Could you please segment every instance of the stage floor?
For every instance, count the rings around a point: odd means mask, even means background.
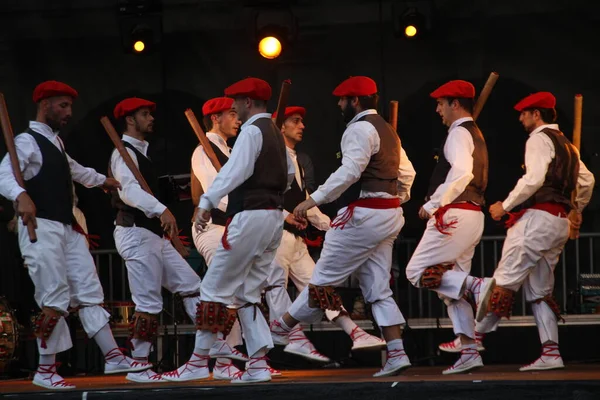
[[[144,385],[126,381],[124,376],[96,376],[74,377],[67,379],[78,387],[76,391],[60,392],[50,392],[34,386],[27,380],[10,380],[0,381],[0,398],[39,398],[42,393],[44,398],[59,396],[63,399],[119,398],[124,399],[142,398],[147,399],[175,397],[179,400],[190,398],[219,398],[242,395],[247,398],[278,398],[295,399],[315,397],[320,398],[386,398],[390,395],[401,395],[405,398],[502,398],[494,396],[508,391],[508,396],[514,398],[530,397],[537,398],[561,398],[594,399],[600,398],[600,364],[570,365],[562,370],[520,373],[517,365],[489,366],[469,374],[448,376],[441,375],[442,367],[417,367],[411,368],[396,376],[377,379],[370,377],[377,369],[331,369],[283,371],[283,376],[275,378],[269,383],[246,385],[233,385],[224,381],[205,380],[181,383],[157,383]],[[579,397],[572,397],[568,393],[579,393]]]

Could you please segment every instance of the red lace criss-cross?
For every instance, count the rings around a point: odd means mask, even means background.
[[[559,348],[557,344],[545,344],[547,345],[543,345],[541,357],[552,357],[555,359],[557,359],[561,357],[559,352]]]
[[[228,363],[224,363],[217,361],[216,360],[215,368],[224,369],[229,377],[233,376],[238,372],[236,372],[232,374],[231,367],[235,368],[232,361],[231,361]]]
[[[466,348],[467,349],[462,349],[460,353],[461,355],[459,359],[454,365],[449,368],[450,370],[455,369],[461,366],[467,362],[479,356],[478,350],[474,349]]]
[[[387,359],[388,361],[386,363],[390,360],[397,357],[401,357],[406,356],[404,349],[399,349],[401,350],[387,350]]]
[[[351,331],[350,335],[350,339],[351,338],[353,342],[363,337],[368,336],[369,336],[369,334],[357,326]]]
[[[207,363],[211,356],[207,356],[199,355],[193,352],[193,356],[197,357],[198,360],[191,361],[191,360],[185,363],[180,373],[179,368],[169,372],[163,373],[164,376],[175,378],[179,378],[182,374],[186,372],[186,371],[193,372],[189,367],[202,368],[207,368]],[[206,363],[200,364],[196,363],[206,361]]]
[[[295,328],[290,332],[289,337],[290,342],[300,343],[302,347],[307,346],[310,350],[311,348],[310,354],[313,354],[321,356],[321,355],[317,350],[313,348],[312,344],[307,337],[303,334],[302,330],[300,327],[296,328]]]
[[[58,363],[44,365],[43,363],[38,366],[37,373],[42,374],[50,374],[50,376],[42,378],[45,381],[49,381],[52,387],[68,387],[73,385],[68,384],[64,379],[54,382],[52,382],[52,378],[57,375],[57,369],[62,364]]]
[[[255,366],[253,365],[261,361],[265,361],[266,363],[270,359],[266,356],[262,356],[264,357],[252,358],[250,360],[248,366],[245,371],[241,371],[237,372],[234,376],[234,379],[241,379],[241,378],[244,373],[248,373],[248,375],[252,376],[252,374],[250,370],[267,370],[272,373],[273,369],[267,364],[266,366]]]
[[[105,355],[105,360],[108,364],[109,363],[115,359],[121,358],[120,359],[117,363],[118,364],[119,364],[126,359],[126,356],[125,356],[120,348],[115,348],[111,350]]]

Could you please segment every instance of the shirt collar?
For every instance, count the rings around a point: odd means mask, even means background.
[[[257,119],[262,118],[271,118],[271,113],[265,113],[260,113],[256,114],[247,120],[241,127],[241,129],[247,128],[250,125],[254,123]]]
[[[287,150],[290,155],[295,157],[297,153],[296,154],[296,150],[286,146],[286,148]]]
[[[559,128],[558,124],[545,124],[538,127],[531,132],[529,136],[533,136],[535,134],[541,132],[543,129],[547,128],[555,130],[559,130]]]
[[[210,141],[216,142],[219,144],[221,144],[226,147],[227,147],[227,143],[226,142],[219,134],[215,132],[210,131],[206,133],[207,137],[208,138],[212,140]]]
[[[355,122],[359,119],[366,115],[373,114],[377,114],[377,111],[374,109],[367,109],[355,115],[350,122],[348,122],[347,126]]]
[[[60,131],[53,131],[51,127],[44,123],[36,121],[30,121],[29,126],[29,128],[49,139],[53,139],[58,136],[59,132]]]
[[[123,134],[122,140],[129,143],[134,146],[134,148],[141,152],[144,156],[147,156],[147,151],[149,144],[147,141],[143,141],[135,138],[126,134]]]
[[[452,123],[448,130],[449,132],[454,129],[459,125],[467,121],[474,121],[472,117],[464,117],[456,120]]]

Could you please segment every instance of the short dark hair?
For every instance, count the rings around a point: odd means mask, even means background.
[[[454,100],[458,101],[459,104],[463,109],[471,114],[473,113],[474,105],[475,102],[473,98],[451,97],[447,97],[448,104],[450,105]]]
[[[203,122],[205,129],[207,132],[211,130],[212,130],[213,126],[212,118],[210,117],[214,114],[208,114],[210,115],[205,115],[203,118]]]
[[[360,105],[363,110],[372,109],[377,109],[378,102],[379,98],[378,93],[374,93],[374,94],[366,96],[357,96],[358,101]]]
[[[534,110],[538,110],[540,114],[540,117],[544,123],[555,123],[557,119],[557,115],[556,110],[555,108],[527,108],[522,111],[526,111],[533,112]]]
[[[120,117],[115,121],[116,123],[116,128],[117,132],[122,133],[124,133],[127,129],[126,117],[128,116],[132,116],[134,114],[132,113],[131,113],[124,116]]]
[[[266,100],[252,99],[253,105],[254,107],[259,108],[266,108],[267,106],[267,102]]]

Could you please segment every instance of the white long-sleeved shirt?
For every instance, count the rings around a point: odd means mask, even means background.
[[[139,183],[119,153],[115,148],[111,157],[110,164],[113,175],[121,184],[122,188],[118,192],[121,199],[124,203],[141,211],[149,218],[160,217],[165,210],[167,208],[153,196],[143,190]],[[139,140],[128,135],[124,134],[122,140],[129,143],[137,150],[145,156],[147,156],[148,142]],[[137,157],[133,150],[126,148],[135,165],[139,167]]]
[[[467,121],[473,121],[472,117],[464,117],[453,122],[449,128],[448,136],[443,149],[444,155],[451,167],[443,184],[440,185],[431,196],[429,200],[422,208],[432,216],[439,208],[451,203],[463,192],[474,177],[473,170],[473,159],[474,143],[470,132],[465,128],[459,125]]]
[[[318,207],[314,207],[307,211],[307,218],[310,223],[316,228],[322,231],[328,231],[331,222],[329,217],[321,212]],[[300,171],[299,165],[297,159],[297,154],[295,150],[290,148],[286,146],[287,151],[295,169],[295,178],[297,183],[301,190],[305,190],[304,185]],[[283,211],[283,215],[284,221],[290,213],[284,209]],[[308,199],[309,195],[306,191],[306,198]]]
[[[326,182],[310,195],[317,205],[328,203],[335,200],[354,183],[358,181],[369,163],[372,156],[379,152],[380,146],[380,139],[376,129],[371,123],[357,120],[368,114],[377,114],[376,110],[370,109],[358,113],[348,124],[341,141],[342,165],[330,175]],[[401,203],[407,202],[410,198],[410,192],[416,173],[403,148],[401,148],[400,161],[398,168],[398,193]],[[395,197],[385,192],[370,192],[362,190],[360,194],[361,198],[388,198]]]
[[[217,172],[205,151],[203,147],[200,144],[193,152],[191,163],[193,172],[200,182],[205,193],[211,186],[217,174]],[[219,148],[226,156],[230,157],[230,150],[225,140],[215,132],[207,132],[206,134],[207,138]],[[217,208],[224,212],[226,211],[228,202],[228,197],[224,196],[218,204]]]
[[[43,163],[43,159],[41,151],[34,137],[25,132],[16,136],[15,141],[15,145],[21,171],[25,181],[29,180],[36,176],[41,170]],[[14,202],[25,189],[19,186],[14,177],[12,166],[7,153],[0,164],[0,195]],[[106,176],[97,172],[93,169],[84,167],[75,161],[66,153],[73,180],[87,187],[93,187],[103,185],[106,179]],[[53,131],[48,125],[35,121],[30,121],[29,128],[34,131],[45,137],[61,151],[64,153],[64,146],[58,132]]]
[[[209,189],[201,196],[200,202],[198,207],[209,211],[219,205],[221,199],[243,183],[253,175],[255,163],[259,156],[263,144],[262,133],[258,127],[252,124],[259,118],[271,118],[271,113],[258,113],[251,117],[243,124],[229,159],[217,175]],[[287,152],[286,151],[288,182],[288,189],[295,176],[295,171],[294,166]]]
[[[542,187],[550,164],[555,155],[555,149],[552,140],[545,134],[541,131],[546,128],[559,130],[558,124],[546,124],[537,128],[530,133],[529,138],[526,143],[525,160],[526,173],[517,183],[515,187],[504,201],[502,205],[505,211],[509,211],[518,205],[530,198],[536,191]],[[594,176],[580,159],[579,164],[580,168],[577,183],[576,209],[580,212],[586,207],[590,200],[592,195],[595,180]]]

